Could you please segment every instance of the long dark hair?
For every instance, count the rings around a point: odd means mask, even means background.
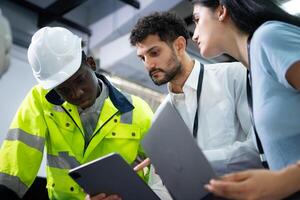
[[[267,21],[273,20],[280,21],[292,24],[300,27],[300,18],[289,14],[283,10],[271,0],[194,0],[192,4],[199,4],[206,7],[210,8],[214,10],[220,5],[224,5],[227,9],[232,20],[239,29],[244,32],[252,35],[258,27]]]

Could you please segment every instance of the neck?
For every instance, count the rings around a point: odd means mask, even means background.
[[[241,62],[247,69],[249,65],[248,56],[247,43],[249,35],[244,33],[238,32],[237,32],[232,35],[232,39],[227,40],[228,42],[227,46],[228,46],[226,53],[230,55],[240,62]]]
[[[170,90],[174,93],[183,93],[183,87],[192,70],[193,70],[194,64],[194,60],[192,60],[190,56],[186,53],[185,54],[183,58],[181,63],[182,67],[180,72],[169,82]]]

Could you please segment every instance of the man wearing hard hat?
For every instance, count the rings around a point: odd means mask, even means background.
[[[23,101],[12,122],[2,146],[0,153],[0,185],[8,191],[12,191],[21,198],[33,182],[37,174],[42,160],[44,147],[46,147],[47,167],[47,188],[50,199],[84,199],[86,195],[80,186],[75,183],[67,174],[70,169],[112,152],[118,152],[129,164],[133,164],[139,157],[145,157],[140,145],[140,141],[147,132],[151,124],[152,112],[148,104],[136,96],[123,94],[110,83],[103,75],[94,73],[96,66],[92,57],[87,57],[81,48],[81,39],[65,28],[57,27],[46,27],[37,31],[33,36],[28,51],[28,59],[35,77],[39,84],[32,88]],[[144,175],[140,174],[142,178],[147,179]]]

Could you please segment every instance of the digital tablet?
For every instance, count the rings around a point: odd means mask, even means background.
[[[137,174],[131,167],[120,155],[116,153],[112,153],[100,158],[70,170],[69,174],[86,192],[92,196],[102,193],[109,195],[115,194],[122,198],[122,200],[159,200],[159,198],[151,189]]]

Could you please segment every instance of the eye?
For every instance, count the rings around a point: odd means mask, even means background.
[[[196,25],[199,21],[199,17],[197,16],[193,16],[193,21]]]
[[[56,90],[58,94],[64,96],[70,94],[71,90],[70,88],[65,87],[63,88],[57,88]]]
[[[159,51],[155,50],[156,51],[152,51],[148,54],[152,57],[157,57],[159,55]]]

